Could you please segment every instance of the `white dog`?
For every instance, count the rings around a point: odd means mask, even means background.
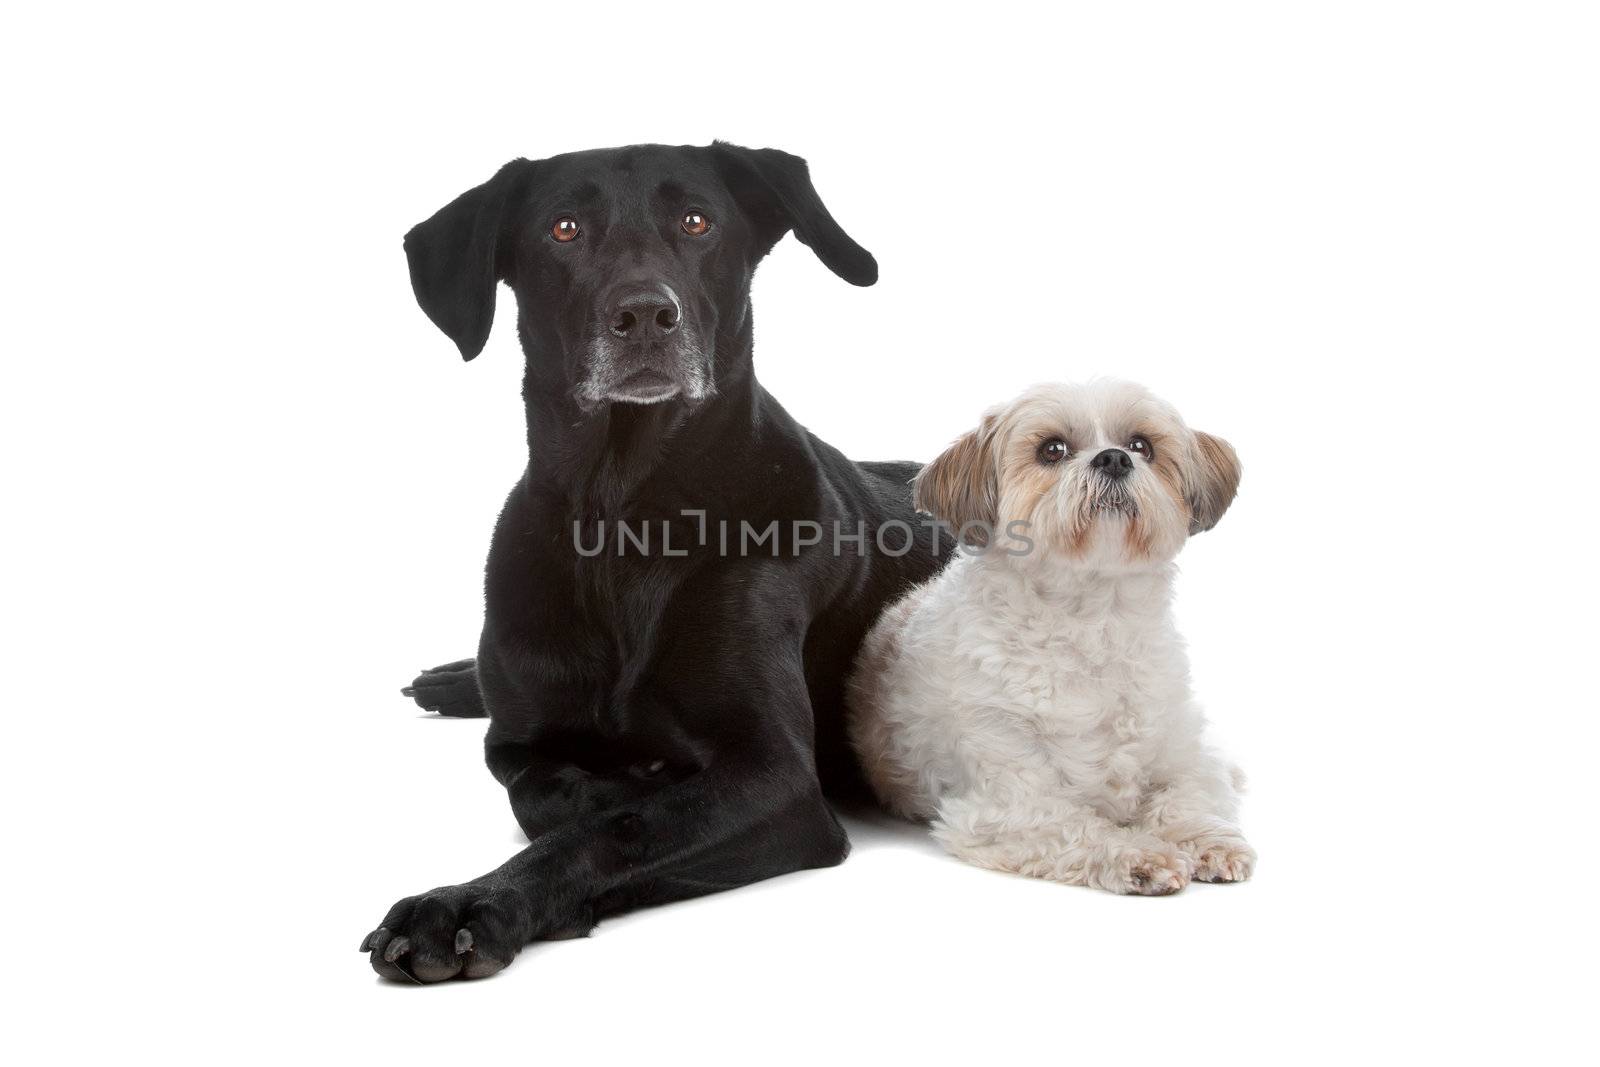
[[[1180,891],[1190,880],[1239,881],[1249,877],[1256,857],[1235,823],[1241,775],[1203,742],[1204,719],[1190,696],[1186,654],[1169,612],[1175,557],[1190,535],[1213,527],[1234,498],[1241,469],[1227,442],[1187,428],[1175,410],[1136,385],[1098,381],[1087,386],[1041,385],[996,410],[924,469],[916,481],[917,506],[961,531],[965,548],[945,571],[886,609],[864,644],[850,682],[851,735],[878,798],[904,817],[933,821],[933,834],[951,853],[976,865],[1118,892],[1157,895]]]

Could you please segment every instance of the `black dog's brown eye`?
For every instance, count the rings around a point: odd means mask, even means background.
[[[711,227],[710,221],[703,213],[692,211],[683,216],[682,225],[684,231],[692,236],[701,236],[708,232]]]
[[[1053,438],[1040,445],[1037,452],[1038,459],[1042,464],[1051,465],[1059,463],[1070,456],[1071,450],[1064,440],[1057,438]]]
[[[564,243],[574,240],[579,234],[579,226],[576,220],[569,217],[561,217],[554,222],[551,229],[551,235],[556,241]]]
[[[1141,435],[1136,435],[1126,445],[1127,450],[1148,460],[1153,459],[1153,447],[1148,439]]]

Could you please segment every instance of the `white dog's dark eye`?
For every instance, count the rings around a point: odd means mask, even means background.
[[[1061,462],[1070,456],[1071,450],[1065,441],[1059,438],[1053,438],[1040,445],[1037,451],[1039,462],[1046,465],[1053,465]]]
[[[551,228],[551,235],[557,242],[566,243],[576,239],[580,231],[577,221],[570,217],[564,216],[555,220]]]
[[[710,219],[702,213],[697,211],[690,211],[683,217],[682,226],[685,232],[692,236],[701,236],[708,232],[711,227]]]
[[[1152,459],[1154,454],[1153,447],[1148,439],[1141,435],[1137,435],[1127,443],[1126,449],[1130,452],[1140,456],[1148,461]]]

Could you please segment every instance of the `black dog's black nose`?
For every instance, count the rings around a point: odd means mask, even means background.
[[[1104,476],[1114,479],[1126,477],[1133,470],[1133,463],[1127,452],[1118,448],[1108,448],[1098,453],[1091,461],[1091,467],[1101,472]]]
[[[608,311],[610,332],[617,337],[639,340],[667,336],[678,328],[680,315],[677,302],[668,291],[661,287],[636,287],[621,291],[613,297]]]

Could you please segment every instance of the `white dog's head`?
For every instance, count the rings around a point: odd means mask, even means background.
[[[962,542],[1018,555],[1039,555],[1103,569],[1138,569],[1171,561],[1190,535],[1213,527],[1233,500],[1241,474],[1237,456],[1227,441],[1189,429],[1174,409],[1138,385],[1116,381],[1098,381],[1083,385],[1039,385],[985,415],[979,427],[963,436],[922,471],[915,482],[916,506],[957,529]]]

